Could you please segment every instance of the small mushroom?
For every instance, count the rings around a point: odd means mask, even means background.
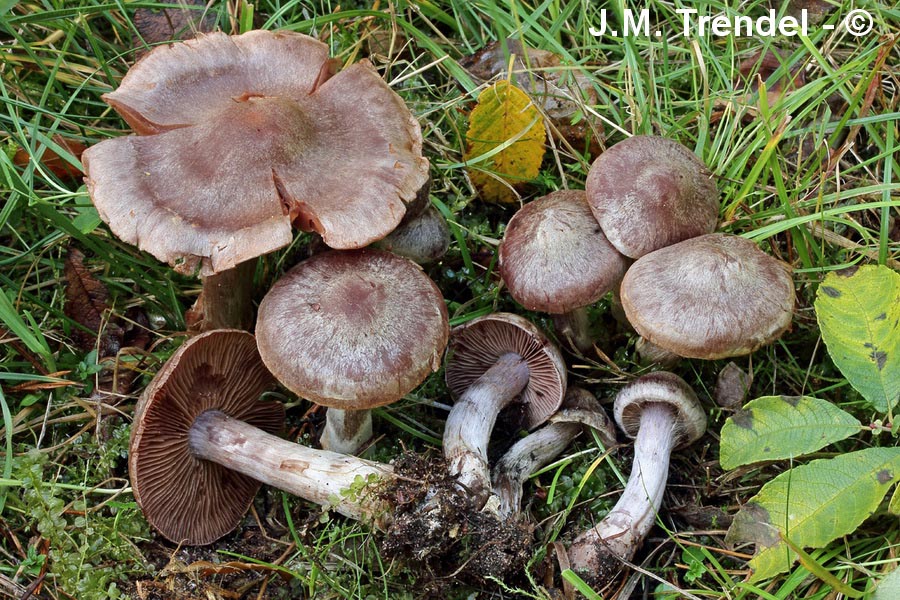
[[[586,426],[596,431],[604,445],[611,446],[617,444],[614,425],[592,394],[581,387],[569,387],[561,409],[550,418],[547,424],[513,444],[494,467],[492,478],[493,492],[499,499],[498,515],[502,518],[514,517],[520,513],[524,480],[557,458]]]
[[[445,374],[447,384],[456,400],[446,422],[443,438],[444,457],[449,461],[449,472],[464,487],[470,490],[476,505],[483,505],[491,490],[487,450],[490,436],[499,413],[503,408],[517,400],[526,406],[526,427],[533,430],[558,409],[564,397],[566,388],[566,371],[563,359],[558,350],[537,327],[522,317],[507,313],[496,313],[475,319],[454,329],[448,347]]]
[[[642,377],[623,387],[615,399],[614,414],[617,424],[629,437],[634,438],[634,462],[624,492],[614,507],[597,526],[579,535],[568,550],[570,566],[591,584],[605,586],[621,569],[620,561],[631,559],[652,527],[662,503],[668,472],[670,456],[673,449],[688,445],[700,438],[706,429],[707,419],[697,397],[689,385],[676,375],[666,372],[655,372]]]
[[[590,210],[584,191],[564,190],[555,192],[526,204],[509,221],[499,251],[500,273],[512,297],[528,310],[535,310],[561,316],[556,321],[559,329],[571,332],[571,341],[582,352],[590,351],[594,341],[589,328],[586,308],[618,286],[623,277],[629,261],[610,244]]]
[[[616,144],[603,153],[592,165],[585,183],[587,198],[593,213],[611,244],[625,256],[636,259],[652,251],[695,236],[711,233],[716,227],[719,209],[718,193],[710,171],[691,151],[675,141],[655,136],[635,136]]]
[[[294,267],[273,286],[260,304],[256,329],[257,341],[262,359],[278,380],[297,395],[329,408],[322,446],[338,452],[355,453],[371,436],[371,409],[395,402],[419,385],[432,372],[438,370],[449,333],[448,316],[442,296],[435,284],[411,261],[381,250],[365,249],[354,251],[330,251],[318,254]]]
[[[790,326],[795,298],[790,266],[763,253],[753,242],[737,236],[722,234],[709,234],[684,241],[648,254],[634,263],[625,275],[620,289],[622,304],[628,319],[639,334],[657,346],[683,357],[703,359],[715,359],[747,354],[775,340]]]
[[[437,209],[429,205],[423,212],[403,223],[383,239],[375,243],[374,247],[388,251],[411,260],[421,265],[436,261],[445,256],[450,244],[450,230],[446,220]]]
[[[174,353],[146,389],[136,407],[130,447],[129,470],[135,498],[149,523],[169,540],[194,546],[211,543],[235,528],[263,482],[353,518],[382,526],[389,514],[383,502],[374,494],[358,493],[350,497],[340,492],[360,486],[358,482],[392,477],[391,466],[298,445],[272,435],[283,426],[284,410],[280,403],[260,400],[260,395],[275,383],[260,359],[252,334],[236,330],[214,330],[188,340]]]
[[[255,30],[235,37],[216,33],[154,49],[130,69],[117,90],[102,96],[139,134],[105,140],[88,149],[83,156],[88,191],[100,215],[116,236],[175,266],[176,270],[209,278],[292,242],[292,224],[306,231],[317,231],[331,248],[359,248],[381,238],[396,227],[428,179],[428,161],[421,155],[422,141],[420,127],[400,97],[392,91],[367,61],[353,64],[335,75],[326,44],[299,33]],[[236,282],[218,284],[222,294],[203,293],[208,328],[244,324],[250,308],[247,277],[235,277]],[[218,301],[237,302],[240,316],[232,316]]]

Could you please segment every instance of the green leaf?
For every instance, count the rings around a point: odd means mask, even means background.
[[[874,594],[871,600],[894,600],[900,597],[900,569],[895,569],[880,581],[877,586]]]
[[[818,290],[815,308],[823,339],[834,362],[852,386],[879,411],[886,412],[896,405],[900,396],[900,275],[883,265],[859,267],[855,272],[844,271],[828,274]]]
[[[757,554],[748,564],[754,571],[750,583],[788,571],[797,556],[782,539],[786,535],[799,547],[821,548],[836,538],[852,532],[875,511],[900,474],[900,447],[888,448],[871,448],[828,459],[816,460],[783,473],[765,485],[737,514],[726,536],[726,543],[737,544],[752,542],[757,545]]]
[[[724,469],[732,469],[738,466],[756,462],[796,457],[821,449],[831,443],[847,438],[860,430],[861,423],[852,416],[827,401],[809,397],[767,396],[755,399],[727,420],[721,429],[720,463]]]

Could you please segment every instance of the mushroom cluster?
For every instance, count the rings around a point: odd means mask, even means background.
[[[428,182],[429,163],[422,155],[421,127],[400,98],[365,60],[338,72],[325,44],[299,33],[254,30],[234,37],[219,32],[152,50],[129,70],[116,91],[102,96],[130,125],[136,134],[106,140],[88,149],[83,156],[88,191],[99,213],[115,235],[188,274],[198,271],[204,278],[203,310],[207,328],[248,326],[252,319],[247,273],[229,278],[223,275],[243,263],[284,246],[292,240],[292,226],[318,233],[330,248],[358,249],[386,236],[397,227]]]

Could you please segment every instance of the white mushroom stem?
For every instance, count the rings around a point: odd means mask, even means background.
[[[323,449],[342,454],[355,455],[365,443],[371,439],[373,435],[371,410],[345,410],[334,408],[328,408],[326,412],[326,422],[320,438],[320,443]]]
[[[443,436],[444,455],[449,463],[449,472],[459,483],[470,491],[478,504],[482,504],[487,498],[490,488],[490,473],[487,455],[488,442],[499,412],[523,391],[529,380],[530,372],[524,359],[516,353],[508,353],[499,357],[494,365],[472,384],[454,405],[448,417]]]
[[[519,513],[522,501],[524,481],[538,470],[551,462],[559,456],[579,433],[583,427],[579,424],[558,422],[548,424],[515,443],[494,466],[493,493],[497,495],[500,501],[498,511],[501,518],[513,516]]]
[[[383,530],[391,518],[391,506],[378,497],[367,484],[393,478],[393,470],[390,466],[328,451],[314,449],[287,441],[216,410],[209,410],[198,416],[189,430],[189,445],[196,457],[214,462],[224,467],[333,510],[345,516],[372,524]]]
[[[642,408],[639,428],[634,445],[634,460],[632,470],[624,491],[618,502],[597,526],[579,535],[568,551],[569,559],[573,570],[599,576],[608,571],[610,562],[615,563],[615,568],[619,569],[619,559],[630,560],[652,527],[662,502],[667,479],[670,456],[675,443],[676,415],[670,406],[660,403],[649,403]]]

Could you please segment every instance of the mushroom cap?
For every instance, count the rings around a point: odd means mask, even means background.
[[[396,229],[384,238],[375,243],[374,247],[388,251],[411,260],[421,265],[440,260],[446,253],[452,240],[449,226],[445,218],[436,208],[429,204],[425,210],[411,219],[406,220]]]
[[[701,437],[707,428],[707,417],[693,389],[681,378],[671,372],[657,371],[643,376],[629,383],[620,390],[614,401],[614,418],[621,429],[631,438],[636,438],[639,429],[641,413],[645,405],[652,403],[662,403],[670,406],[675,414],[675,429],[674,438],[676,447],[689,445]]]
[[[421,128],[399,96],[391,90],[367,61],[359,62],[332,76],[333,63],[327,59],[327,46],[310,37],[287,32],[252,31],[237,37],[216,33],[153,50],[130,70],[117,90],[103,97],[140,135],[105,140],[84,152],[87,189],[100,215],[118,237],[189,273],[200,265],[204,275],[215,273],[290,243],[293,226],[320,233],[327,245],[337,248],[359,248],[381,238],[395,228],[428,180],[428,162],[422,155]]]
[[[795,298],[790,266],[763,253],[752,241],[733,235],[709,234],[681,242],[646,255],[634,263],[627,272],[620,288],[622,303],[626,316],[639,334],[658,346],[685,358],[715,359],[747,354],[775,340],[790,326]]]
[[[470,321],[453,329],[447,351],[445,370],[446,382],[454,398],[458,398],[505,353],[516,353],[525,360],[530,372],[528,383],[516,401],[526,404],[526,425],[530,430],[546,421],[560,406],[565,396],[567,376],[564,360],[558,349],[534,324],[520,316],[509,313],[494,313]]]
[[[343,409],[369,409],[394,402],[419,385],[429,374],[439,368],[449,333],[448,315],[441,293],[420,267],[408,260],[385,251],[366,249],[355,251],[331,251],[316,255],[288,271],[268,292],[259,307],[256,330],[258,347],[264,362],[279,381],[296,394],[321,405]]]
[[[604,445],[611,446],[617,444],[615,426],[593,394],[587,390],[578,386],[571,386],[567,390],[562,407],[548,419],[550,423],[573,423],[590,427],[596,431]]]
[[[585,184],[589,205],[611,244],[626,256],[636,259],[656,249],[693,237],[712,232],[716,227],[719,208],[718,193],[709,170],[691,151],[675,141],[655,136],[635,136],[616,144],[598,157],[591,167]]]
[[[563,313],[594,303],[620,283],[629,261],[610,244],[590,210],[584,191],[564,190],[555,192],[526,204],[509,221],[499,251],[500,273],[512,297],[525,308],[555,314]]]
[[[211,543],[234,529],[250,505],[261,483],[212,462],[194,457],[189,447],[188,433],[197,416],[208,410],[217,410],[271,433],[280,432],[284,421],[284,408],[280,402],[258,400],[261,394],[274,386],[275,381],[260,359],[253,336],[247,332],[235,330],[213,330],[188,340],[172,355],[143,393],[136,407],[130,442],[129,470],[134,496],[148,522],[166,538],[176,543],[199,545]]]

